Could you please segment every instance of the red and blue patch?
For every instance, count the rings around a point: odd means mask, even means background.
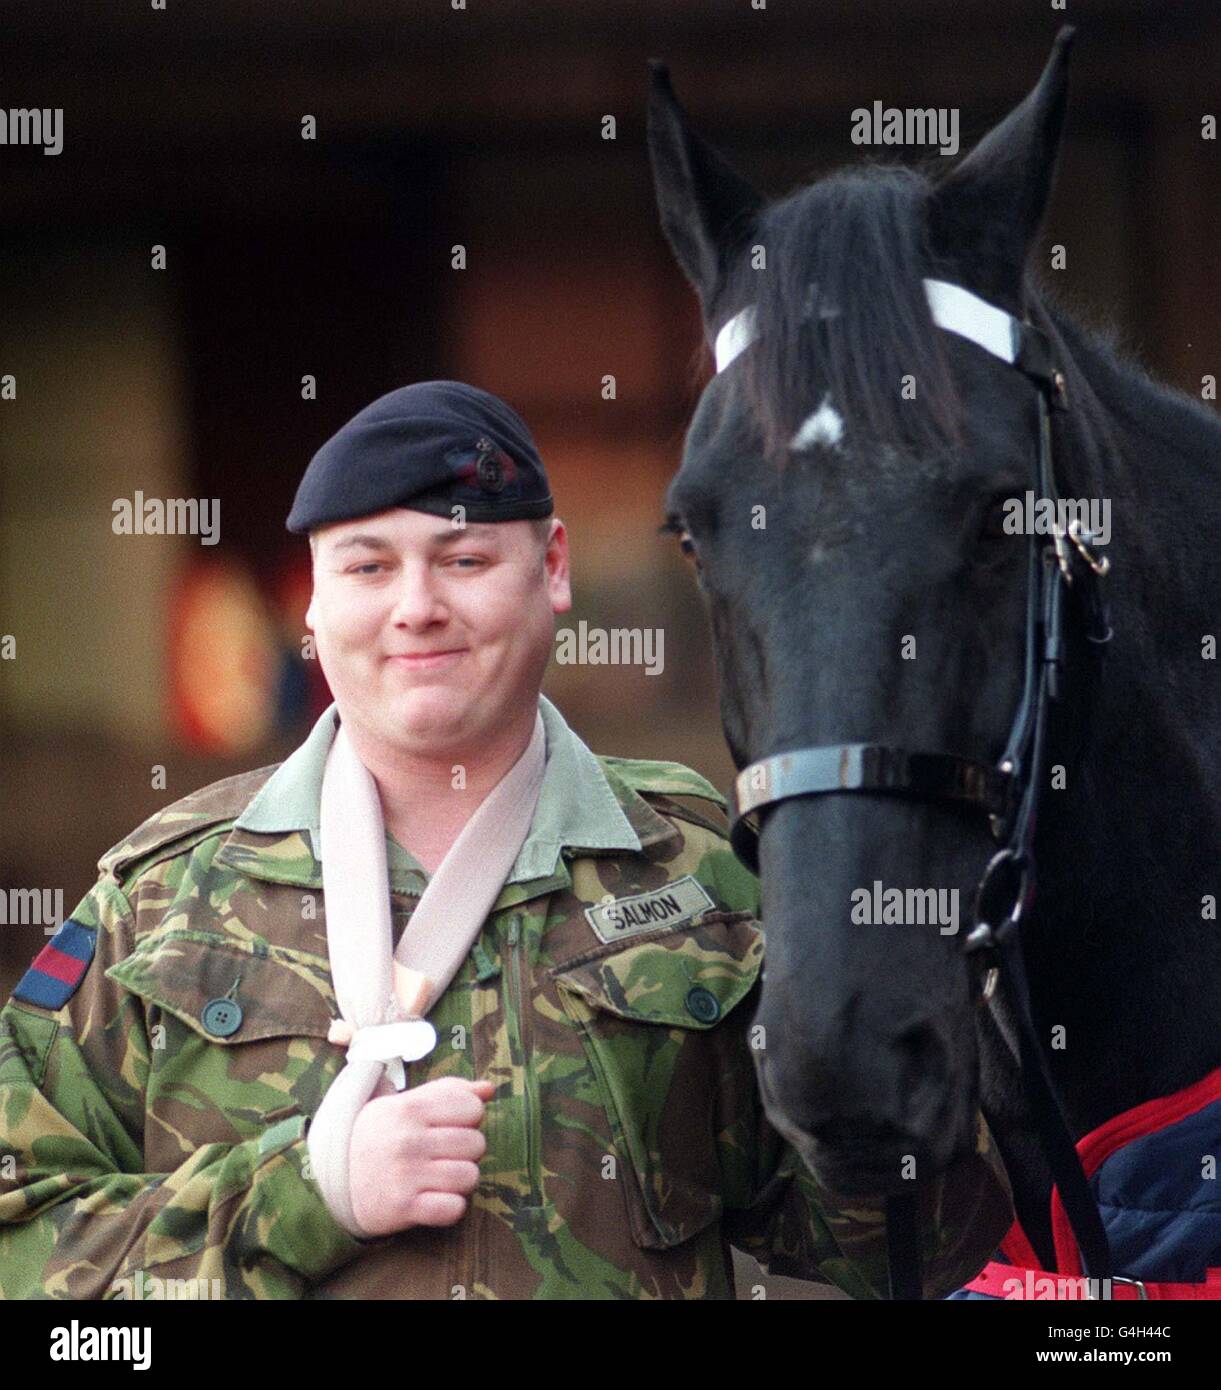
[[[13,998],[52,1010],[62,1008],[77,990],[93,957],[96,945],[97,930],[68,919],[38,955],[13,992]]]

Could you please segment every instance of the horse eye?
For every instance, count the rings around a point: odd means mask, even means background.
[[[694,542],[690,532],[676,516],[672,514],[658,529],[660,533],[674,535],[678,537],[680,551],[687,558],[692,560],[697,570],[700,568],[698,556]]]

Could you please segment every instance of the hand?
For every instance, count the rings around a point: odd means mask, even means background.
[[[385,1235],[419,1225],[441,1227],[455,1224],[467,1211],[467,1196],[478,1185],[478,1161],[487,1148],[486,1138],[480,1131],[486,1104],[496,1088],[491,1081],[446,1077],[424,1083],[415,1089],[375,1096],[357,1114],[349,1150],[349,1173],[353,1212],[359,1224],[369,1236]]]

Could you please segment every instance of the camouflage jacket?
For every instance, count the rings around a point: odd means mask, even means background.
[[[432,1054],[409,1067],[409,1085],[445,1075],[491,1078],[480,1181],[460,1222],[361,1242],[334,1221],[309,1170],[306,1129],[344,1056],[326,1037],[334,1012],[316,842],[320,769],[335,728],[333,705],[290,760],[207,786],[156,814],[99,861],[100,878],[0,1012],[0,1293],[7,1297],[446,1298],[732,1298],[731,1241],[775,1272],[836,1284],[858,1298],[883,1295],[886,1269],[880,1206],[838,1200],[820,1186],[762,1113],[750,1048],[763,953],[757,884],[728,848],[720,796],[700,776],[677,764],[594,757],[545,700],[549,764],[531,833],[463,968],[430,1013],[441,1040]],[[1005,1174],[981,1120],[978,1150],[923,1193],[927,1296],[943,1295],[977,1273],[1007,1228],[1011,1214]],[[416,861],[387,837],[395,940],[427,881]]]

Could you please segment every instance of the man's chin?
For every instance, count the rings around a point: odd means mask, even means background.
[[[469,717],[465,718],[464,702],[455,699],[455,693],[420,689],[392,702],[386,732],[395,742],[419,745],[423,750],[435,746],[440,747],[461,741],[469,723]]]

